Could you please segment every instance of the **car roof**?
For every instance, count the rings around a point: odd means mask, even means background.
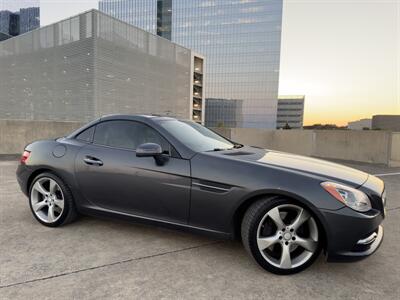
[[[136,121],[144,123],[148,125],[152,125],[162,133],[165,138],[172,144],[181,156],[182,158],[189,159],[196,153],[189,148],[163,128],[159,126],[161,121],[168,121],[179,120],[172,117],[167,116],[151,115],[133,115],[115,114],[112,115],[106,115],[92,121],[88,123],[82,127],[76,130],[65,138],[74,138],[82,132],[87,129],[100,123],[100,122],[116,120],[123,120]]]
[[[114,114],[110,114],[112,115],[107,115],[103,116],[98,120],[100,121],[119,120],[123,120],[144,121],[153,121],[158,122],[156,121],[173,120],[178,120],[175,118],[167,116],[155,115],[134,115]]]

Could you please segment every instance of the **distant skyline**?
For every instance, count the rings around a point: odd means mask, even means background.
[[[285,0],[283,13],[282,46],[280,76],[280,95],[305,94],[305,125],[317,123],[335,123],[339,125],[345,125],[350,121],[371,117],[376,114],[400,114],[400,0]],[[93,8],[98,8],[98,0],[41,0],[41,24],[46,25]],[[32,2],[15,0],[12,4]],[[3,5],[6,0],[0,0]]]

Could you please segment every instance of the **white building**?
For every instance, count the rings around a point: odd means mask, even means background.
[[[120,113],[125,114],[153,114],[168,115],[204,123],[204,94],[203,71],[204,57],[195,53],[190,49],[174,44],[168,40],[116,19],[98,11],[93,10],[0,42],[0,119],[56,120],[85,122],[106,114]]]
[[[288,95],[286,96],[278,96],[277,121],[277,129],[281,129],[288,125],[292,129],[300,129],[303,127],[304,109],[305,95],[298,96],[294,96]]]
[[[356,121],[350,122],[348,122],[348,126],[347,124],[348,129],[353,130],[362,130],[365,128],[371,129],[372,125],[372,120],[370,119],[364,118],[366,119],[361,119]]]

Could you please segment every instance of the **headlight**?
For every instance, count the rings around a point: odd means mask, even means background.
[[[348,186],[332,182],[324,182],[320,184],[326,191],[339,201],[343,203],[354,210],[361,212],[365,212],[371,209],[371,204],[369,199],[367,195],[361,191]]]

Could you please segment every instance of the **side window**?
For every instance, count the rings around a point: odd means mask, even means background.
[[[95,130],[94,141],[95,144],[110,146],[120,148],[135,150],[140,145],[144,143],[156,143],[160,145],[165,153],[170,153],[170,145],[160,134],[150,127],[141,123],[133,121],[121,121],[106,121],[97,125]]]
[[[91,127],[85,130],[78,135],[77,134],[76,139],[81,141],[88,142],[88,143],[92,142],[94,131],[94,126]]]

